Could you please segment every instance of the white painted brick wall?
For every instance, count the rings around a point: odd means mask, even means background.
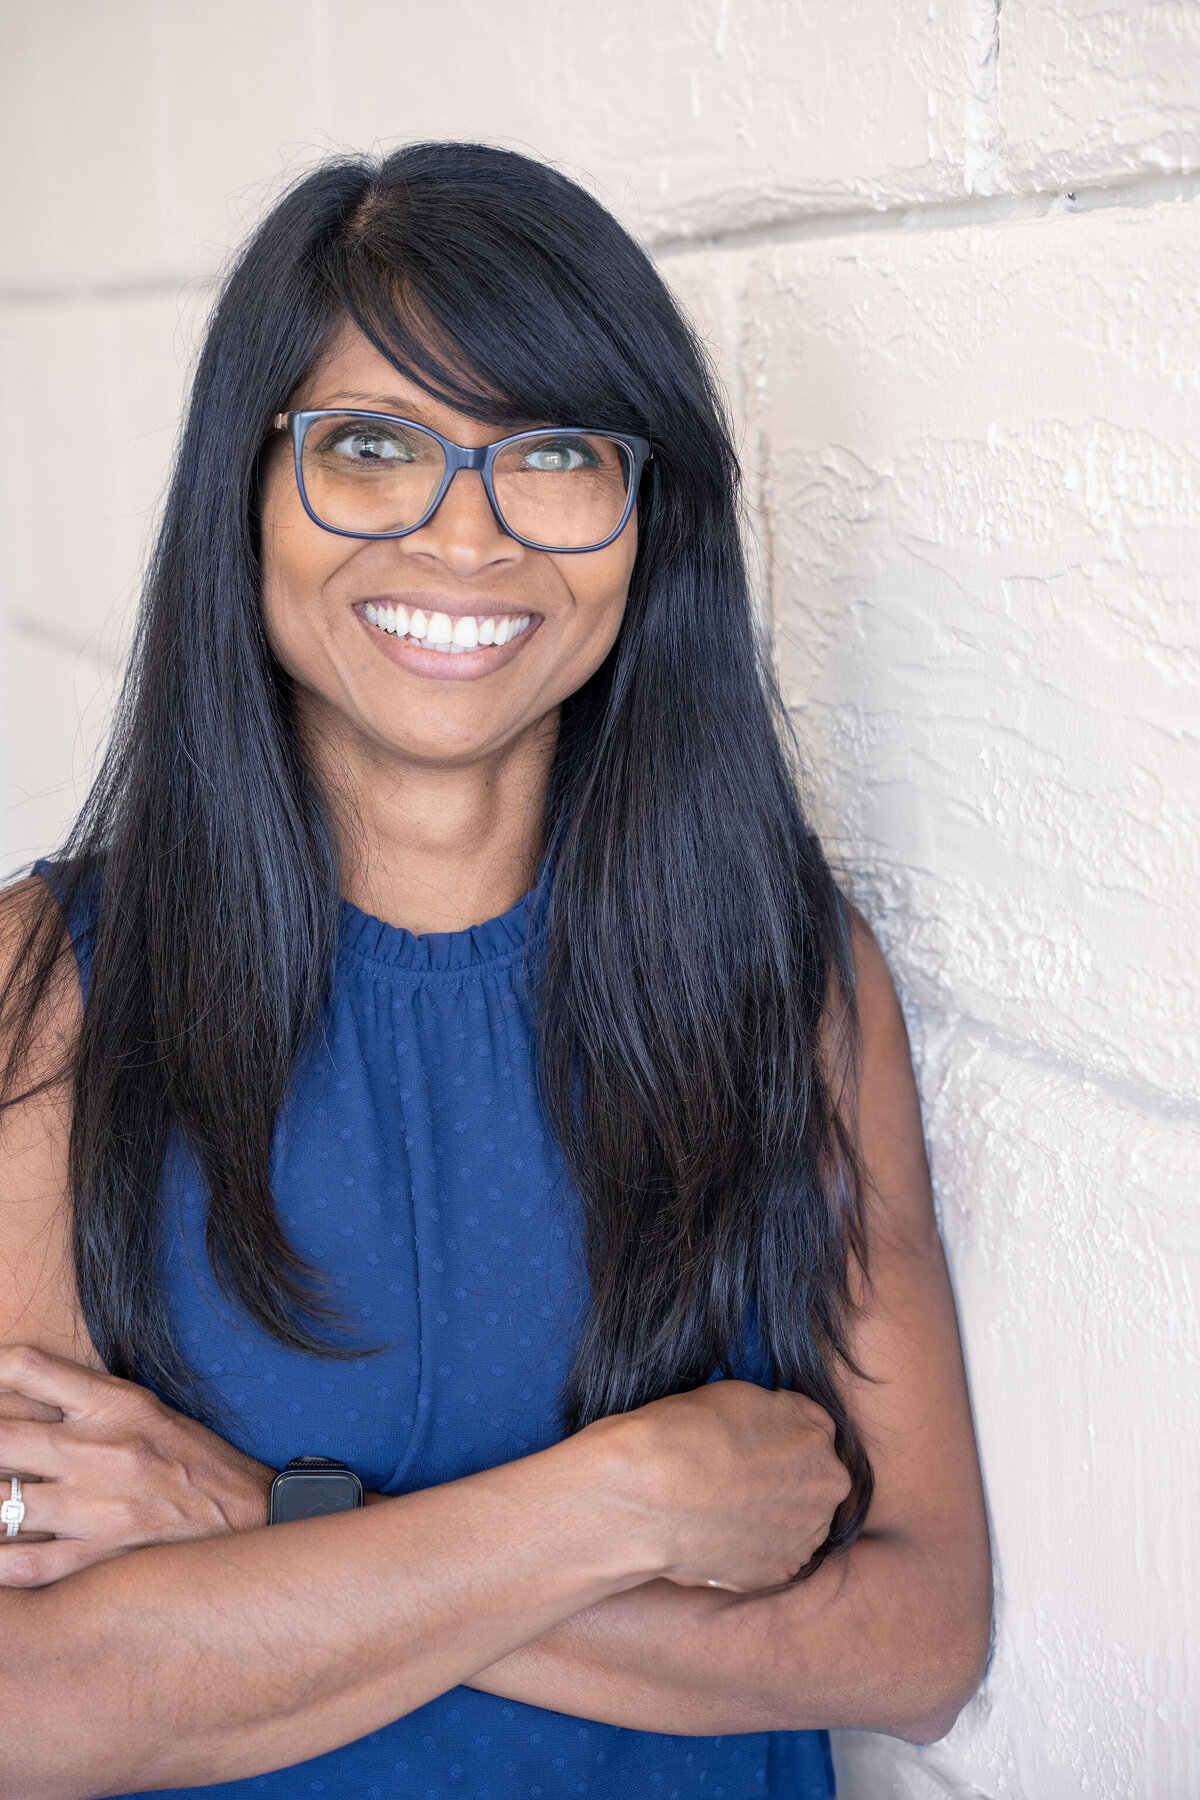
[[[52,843],[75,804],[103,724],[191,357],[220,260],[280,181],[325,150],[431,135],[484,137],[548,155],[584,177],[647,240],[708,336],[734,398],[758,537],[757,564],[824,829],[889,952],[913,1027],[945,1236],[959,1299],[997,1551],[997,1650],[986,1685],[946,1741],[924,1749],[850,1732],[836,1743],[844,1800],[1192,1800],[1200,1790],[1200,1723],[1187,1656],[1200,1639],[1197,1554],[1200,1339],[1196,1311],[1200,976],[1197,546],[1200,488],[1200,0],[608,0],[602,8],[451,0],[436,10],[396,0],[10,1],[0,9],[6,220],[0,239],[0,603],[3,619],[6,867]],[[94,419],[92,486],[63,505],[30,459],[39,444],[60,444],[75,402]]]

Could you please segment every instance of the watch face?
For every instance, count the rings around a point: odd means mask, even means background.
[[[272,1488],[270,1514],[271,1523],[289,1522],[353,1509],[362,1505],[362,1487],[358,1477],[349,1470],[314,1470],[310,1471],[286,1471],[277,1477]]]

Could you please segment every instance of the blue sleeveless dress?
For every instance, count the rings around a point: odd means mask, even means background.
[[[227,1409],[226,1436],[275,1469],[301,1454],[332,1454],[355,1469],[366,1487],[394,1496],[437,1484],[543,1449],[560,1437],[556,1408],[586,1290],[573,1193],[538,1096],[524,945],[537,946],[546,869],[537,886],[505,914],[466,930],[415,936],[345,904],[327,1029],[318,1052],[301,1067],[275,1137],[273,1183],[285,1230],[301,1252],[331,1274],[347,1321],[365,1343],[389,1343],[384,1351],[347,1361],[300,1355],[270,1340],[217,1290],[204,1247],[204,1192],[186,1167],[174,1181],[165,1255],[165,1285],[183,1345]],[[171,1791],[171,1800],[551,1800],[828,1800],[835,1790],[827,1732],[816,1731],[688,1737],[616,1728],[458,1687],[368,1736],[301,1764],[240,1781]],[[86,994],[91,922],[72,922]]]

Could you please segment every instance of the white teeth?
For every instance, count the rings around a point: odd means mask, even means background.
[[[409,638],[442,652],[457,654],[489,645],[501,646],[527,630],[532,621],[531,615],[513,616],[450,615],[436,611],[427,613],[419,608],[411,611],[402,604],[382,606],[367,602],[363,610],[367,622],[400,638]]]

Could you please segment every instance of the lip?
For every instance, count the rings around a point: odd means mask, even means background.
[[[368,622],[365,616],[365,605],[404,604],[447,613],[451,617],[474,616],[522,617],[528,609],[466,607],[460,601],[455,607],[443,601],[433,604],[429,596],[368,596],[352,606],[364,632],[369,634],[379,651],[396,665],[416,675],[433,680],[467,681],[484,677],[500,669],[513,659],[536,633],[542,621],[541,615],[530,612],[530,624],[524,632],[504,645],[479,647],[452,655],[395,637]]]

